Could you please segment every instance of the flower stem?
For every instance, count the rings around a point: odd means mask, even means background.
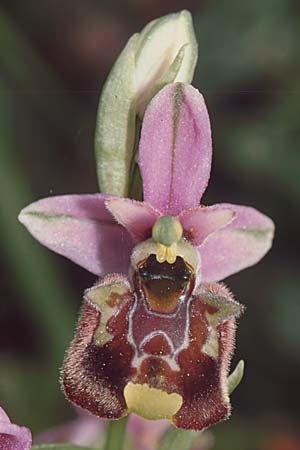
[[[159,446],[158,446],[157,450],[190,450],[198,437],[199,439],[200,432],[185,430],[174,428],[172,428],[165,434],[161,441]]]
[[[124,418],[119,420],[114,420],[109,422],[106,436],[106,440],[104,445],[103,450],[122,450],[125,440],[125,435],[126,427],[128,419],[128,416]]]

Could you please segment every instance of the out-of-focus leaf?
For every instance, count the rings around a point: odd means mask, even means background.
[[[273,73],[278,69],[278,75],[282,69],[282,65],[289,62],[294,55],[298,54],[298,40],[294,38],[297,24],[292,22],[291,5],[283,0],[264,0],[263,6],[259,0],[241,3],[237,0],[233,0],[229,2],[216,2],[210,3],[205,14],[200,14],[194,18],[195,29],[199,34],[199,42],[201,42],[201,64],[197,65],[196,78],[201,80],[201,85],[211,93],[220,95],[229,90],[235,91],[242,80],[254,78],[260,74]],[[211,32],[212,27],[217,32]]]
[[[0,109],[0,148],[2,164],[0,166],[1,190],[0,203],[1,212],[0,231],[2,243],[2,252],[6,259],[6,264],[12,275],[11,280],[13,289],[17,290],[21,304],[19,309],[26,308],[30,315],[33,324],[40,338],[39,349],[42,353],[39,370],[32,369],[38,378],[29,376],[31,368],[21,363],[16,371],[16,385],[9,387],[9,377],[1,367],[1,378],[4,382],[0,382],[1,398],[9,403],[9,394],[18,392],[22,394],[27,411],[37,409],[38,405],[47,411],[53,411],[62,398],[59,389],[58,379],[60,366],[66,346],[72,336],[75,318],[75,312],[70,300],[72,296],[64,279],[43,249],[33,241],[17,222],[17,216],[20,210],[32,197],[28,189],[28,183],[16,157],[17,147],[17,140],[14,134],[14,97],[6,94],[5,86],[0,85],[1,98]],[[45,416],[40,414],[36,422],[38,426],[45,426]],[[1,354],[1,361],[4,365],[4,358]],[[5,382],[5,376],[8,376],[8,382]],[[18,332],[12,329],[11,333]]]
[[[51,67],[38,53],[27,38],[16,25],[13,20],[4,10],[0,9],[0,56],[1,72],[8,74],[10,80],[14,80],[21,95],[26,95],[26,101],[29,100],[54,126],[59,131],[65,133],[67,131],[73,134],[77,126],[64,118],[68,117],[72,117],[73,121],[79,112],[78,104],[67,94],[62,82],[56,75]],[[45,102],[45,93],[48,99]]]

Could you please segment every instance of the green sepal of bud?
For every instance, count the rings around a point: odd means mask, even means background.
[[[136,116],[135,99],[135,85],[134,81],[135,61],[135,54],[139,37],[136,33],[130,39],[117,60],[104,86],[100,99],[97,117],[95,139],[96,166],[99,184],[101,192],[126,197],[128,193],[129,185],[129,176],[134,145],[135,135],[135,120]]]

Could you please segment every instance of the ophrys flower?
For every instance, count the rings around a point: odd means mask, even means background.
[[[169,418],[178,427],[200,430],[228,416],[230,409],[227,382],[229,364],[234,343],[235,319],[240,313],[241,307],[224,286],[215,282],[257,262],[270,249],[274,227],[273,222],[253,208],[229,204],[220,204],[208,207],[199,204],[209,178],[212,152],[209,118],[203,98],[199,92],[189,85],[174,83],[164,88],[153,98],[145,113],[139,149],[139,164],[143,182],[144,202],[98,194],[55,197],[38,201],[23,210],[19,218],[35,237],[53,250],[71,259],[101,277],[94,287],[86,291],[77,332],[66,358],[62,375],[63,385],[69,400],[101,417],[118,419],[131,411],[151,419]]]

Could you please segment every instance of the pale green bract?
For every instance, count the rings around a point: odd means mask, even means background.
[[[229,394],[231,395],[238,386],[240,383],[243,377],[244,373],[244,369],[245,365],[243,360],[240,360],[233,372],[231,373],[227,379],[228,387]]]
[[[125,197],[129,195],[130,181],[135,162],[135,140],[138,135],[136,128],[136,117],[142,118],[147,105],[153,96],[167,84],[178,81],[188,83],[192,81],[197,59],[197,44],[193,28],[191,13],[185,10],[178,13],[174,13],[152,21],[139,33],[135,34],[130,38],[113,67],[104,86],[100,99],[96,125],[95,140],[96,165],[100,191],[110,194]]]

